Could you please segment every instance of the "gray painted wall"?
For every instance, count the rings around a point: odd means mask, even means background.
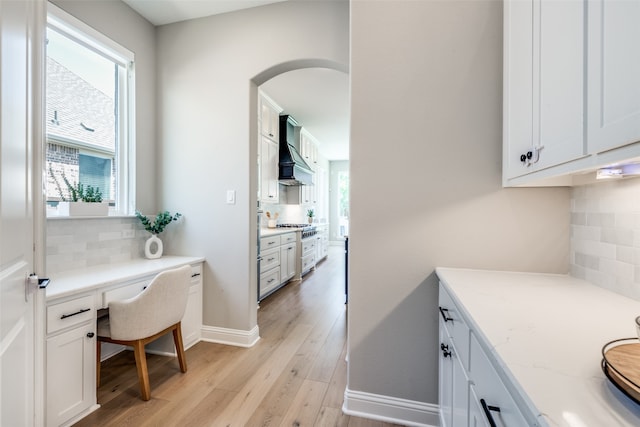
[[[135,53],[136,95],[136,208],[142,212],[154,214],[158,208],[157,204],[156,155],[156,67],[155,44],[155,27],[121,1],[51,0],[54,4],[131,51]]]
[[[346,70],[348,64],[348,2],[286,2],[163,26],[157,29],[158,59],[160,170],[161,205],[185,213],[184,223],[179,235],[168,240],[171,252],[203,255],[207,258],[204,273],[204,325],[248,331],[256,326],[256,277],[257,121],[257,87],[270,77],[299,66],[320,63]],[[226,190],[236,190],[236,205],[226,205]]]
[[[502,1],[369,1],[359,0],[351,2],[351,189],[349,344],[348,389],[423,402],[437,403],[437,303],[438,293],[434,267],[441,266],[565,273],[568,269],[570,192],[565,188],[537,189],[501,189],[502,75]]]

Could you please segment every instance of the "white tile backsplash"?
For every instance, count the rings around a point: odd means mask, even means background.
[[[100,218],[60,218],[47,220],[47,274],[87,267],[126,261],[144,256],[144,243],[149,236],[136,217]],[[126,230],[134,230],[134,238],[123,238],[121,233]]]
[[[597,285],[636,299],[640,300],[640,178],[590,184],[572,188],[571,217],[571,275],[580,278],[585,279]]]

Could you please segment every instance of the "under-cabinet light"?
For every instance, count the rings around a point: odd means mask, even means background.
[[[618,179],[626,177],[639,176],[640,174],[640,164],[634,163],[633,164],[623,165],[612,167],[602,168],[597,170],[596,179]]]

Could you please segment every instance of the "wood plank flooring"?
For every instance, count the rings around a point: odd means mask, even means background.
[[[76,424],[80,427],[89,426],[295,426],[388,427],[396,425],[387,423],[344,415],[341,410],[346,382],[346,307],[344,303],[344,252],[341,246],[332,246],[328,258],[300,282],[292,282],[261,302],[258,317],[261,339],[251,349],[201,342],[186,351],[188,372],[181,375],[176,358],[147,354],[152,399],[146,402],[141,400],[133,353],[125,351],[102,363],[101,387],[97,391],[100,408]]]

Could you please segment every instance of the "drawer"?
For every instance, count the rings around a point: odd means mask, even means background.
[[[302,263],[301,261],[302,269],[301,267],[303,273],[304,272],[314,267],[315,265],[315,256],[316,255],[312,254],[302,258]]]
[[[278,246],[277,248],[261,252],[260,270],[261,274],[262,274],[280,265],[280,249]]]
[[[260,245],[261,253],[266,250],[280,246],[281,242],[281,237],[280,235],[276,235],[274,236],[270,236],[261,238],[260,241]]]
[[[514,426],[523,426],[530,425],[509,392],[475,336],[472,333],[470,351],[471,356],[469,377],[472,383],[470,397],[471,413],[473,417],[486,420],[487,424],[490,416],[496,421],[502,421],[497,425]],[[483,409],[482,400],[488,408]]]
[[[131,298],[137,295],[142,292],[151,281],[153,279],[149,279],[134,283],[124,286],[113,289],[103,292],[103,296],[102,307],[108,307],[109,302],[119,300],[123,300]]]
[[[279,268],[260,276],[260,297],[264,296],[267,293],[277,287],[280,283],[280,272]]]
[[[439,288],[439,302],[440,320],[446,329],[449,335],[457,348],[460,359],[467,370],[469,369],[469,347],[470,331],[468,326],[462,317],[457,307],[443,285],[441,284]]]
[[[303,256],[306,254],[311,252],[315,250],[316,244],[316,239],[314,238],[302,241],[302,252]]]
[[[95,315],[94,298],[92,294],[87,296],[56,304],[51,305],[47,307],[47,333],[50,334],[68,327],[80,324],[84,322],[95,320]]]
[[[280,236],[281,238],[280,244],[283,245],[285,245],[291,243],[296,242],[296,233],[288,233]]]

